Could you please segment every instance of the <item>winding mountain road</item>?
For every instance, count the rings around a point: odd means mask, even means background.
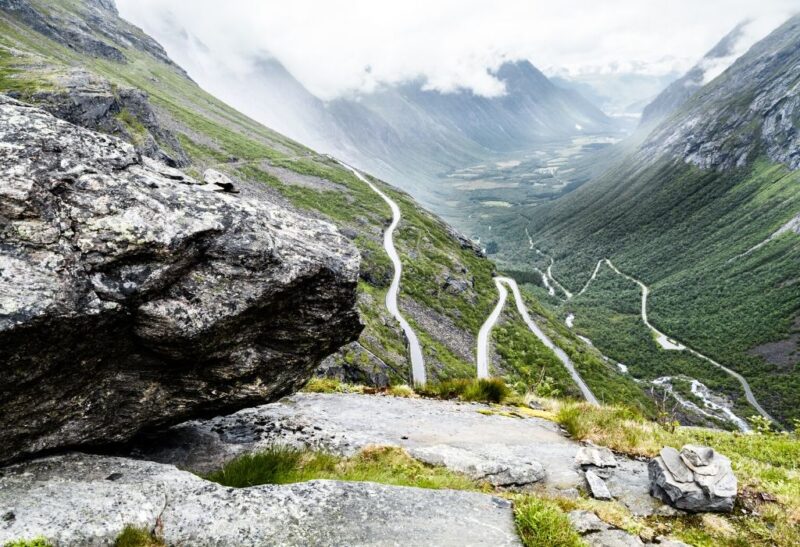
[[[642,321],[655,336],[657,342],[663,349],[673,351],[686,351],[718,368],[737,380],[742,387],[747,401],[760,415],[771,421],[776,421],[764,409],[757,400],[747,380],[740,374],[692,348],[685,345],[655,328],[649,321],[647,313],[647,302],[650,290],[648,286],[641,281],[619,270],[610,259],[606,258],[599,261],[592,275],[578,295],[585,293],[591,283],[596,278],[603,261],[617,274],[637,284],[640,288],[642,293],[641,306],[641,313]],[[551,257],[551,266],[548,271],[552,281],[558,283],[552,276],[551,271],[553,262]],[[543,256],[548,256],[540,252],[537,248],[537,252]],[[571,294],[566,300],[572,299]]]
[[[620,271],[608,258],[604,260],[612,270],[618,274],[638,284],[642,290],[642,317],[643,321],[657,337],[657,339],[662,348],[669,350],[686,351],[720,369],[738,381],[742,387],[747,401],[761,416],[771,421],[776,421],[763,408],[758,402],[747,380],[740,374],[694,349],[666,336],[649,323],[647,316],[647,298],[649,294],[649,287],[639,280]]]
[[[393,234],[401,219],[401,212],[398,205],[357,170],[343,162],[337,160],[341,165],[350,171],[360,180],[365,183],[389,205],[392,213],[392,219],[391,223],[384,233],[383,246],[393,265],[394,273],[390,287],[386,295],[386,306],[391,315],[399,322],[407,340],[412,372],[412,380],[415,385],[426,385],[426,373],[423,354],[417,335],[411,326],[401,313],[398,304],[398,297],[402,275],[402,264],[393,242]]]
[[[641,314],[642,320],[655,336],[658,343],[664,350],[682,351],[687,348],[681,344],[676,342],[657,329],[649,322],[647,314],[647,302],[650,290],[649,287],[639,280],[620,271],[609,259],[605,259],[606,264],[617,274],[637,284],[640,288],[642,292],[641,305]]]
[[[509,287],[513,293],[518,311],[528,327],[546,347],[552,351],[563,364],[587,401],[594,405],[600,405],[597,399],[575,368],[574,364],[566,353],[552,342],[552,341],[533,320],[529,314],[519,289],[515,280],[505,277],[496,277],[495,282],[499,295],[498,303],[480,330],[478,340],[476,361],[478,365],[478,378],[488,378],[488,338],[501,313],[506,301]]]
[[[499,296],[497,304],[479,331],[477,342],[477,353],[476,357],[477,371],[477,378],[482,379],[489,378],[489,337],[493,328],[500,316],[507,300],[508,292],[505,285],[500,282],[499,278],[495,278],[495,284],[497,288]]]

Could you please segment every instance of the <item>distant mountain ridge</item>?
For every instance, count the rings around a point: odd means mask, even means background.
[[[348,98],[338,99],[326,105],[335,126],[357,157],[351,158],[380,172],[383,163],[406,179],[421,175],[434,176],[496,155],[521,150],[544,140],[565,139],[578,134],[614,131],[614,123],[597,108],[575,92],[558,88],[527,60],[503,64],[494,75],[507,86],[503,96],[488,98],[466,91],[443,93],[424,89],[424,82],[418,81],[388,88],[352,99]]]
[[[662,120],[681,106],[707,82],[707,70],[717,63],[733,55],[737,44],[742,38],[745,27],[749,24],[748,20],[736,26],[732,31],[725,36],[710,50],[704,55],[702,59],[685,74],[667,87],[650,103],[642,110],[641,125],[650,125]]]
[[[529,147],[545,140],[566,139],[580,134],[617,131],[616,123],[578,93],[558,87],[528,61],[508,62],[499,67],[494,76],[505,84],[506,94],[495,97],[484,97],[467,90],[445,93],[427,89],[423,78],[399,84],[381,87],[370,93],[360,93],[323,101],[312,93],[277,59],[263,52],[253,61],[246,78],[226,83],[227,89],[216,90],[252,117],[313,148],[333,154],[416,193],[429,194],[442,174]],[[192,40],[191,33],[181,32],[170,40]],[[175,49],[182,49],[181,42],[173,42]]]

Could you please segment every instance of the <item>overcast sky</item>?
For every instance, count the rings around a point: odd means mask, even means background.
[[[465,88],[486,96],[502,93],[504,87],[487,72],[506,60],[527,59],[549,74],[571,74],[607,72],[634,72],[656,74],[685,71],[737,23],[746,18],[757,18],[752,28],[753,37],[764,35],[799,7],[795,0],[348,0],[117,0],[122,15],[157,38],[175,59],[204,84],[215,74],[236,73],[247,74],[254,57],[273,55],[314,94],[325,99],[419,77],[426,78],[429,87],[446,92]]]

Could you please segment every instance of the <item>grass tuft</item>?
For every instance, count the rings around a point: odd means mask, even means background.
[[[532,496],[525,496],[514,503],[514,511],[516,527],[526,547],[583,547],[585,544],[570,524],[568,518],[558,505],[550,501]]]
[[[312,393],[364,393],[368,388],[362,385],[357,385],[344,383],[334,378],[328,378],[312,377],[301,391]]]
[[[115,540],[114,547],[164,547],[166,544],[160,539],[156,537],[148,530],[128,525],[122,531]]]
[[[403,384],[399,385],[394,385],[389,387],[387,391],[388,394],[395,397],[407,398],[411,398],[417,395],[410,386]]]
[[[501,378],[492,378],[490,379],[453,379],[430,383],[423,387],[417,388],[418,393],[425,396],[443,399],[459,399],[465,401],[483,402],[499,404],[504,402],[512,397],[513,392]]]
[[[303,391],[311,393],[338,393],[342,391],[342,386],[339,380],[331,378],[326,378],[312,377],[308,382],[303,389]]]

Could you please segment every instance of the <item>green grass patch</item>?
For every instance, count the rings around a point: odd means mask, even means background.
[[[537,211],[536,215],[519,221],[518,233],[528,225],[537,244],[554,255],[558,279],[574,292],[583,286],[601,257],[611,257],[620,269],[646,282],[652,290],[648,303],[649,319],[658,329],[746,376],[761,404],[786,426],[800,414],[800,377],[794,362],[770,364],[751,350],[763,344],[789,339],[800,307],[797,266],[800,255],[800,237],[788,233],[746,256],[739,256],[762,242],[797,214],[800,197],[796,190],[800,175],[762,157],[745,168],[720,172],[664,160],[643,170],[640,165],[622,164],[593,183]],[[736,411],[745,417],[750,414],[739,385],[699,360],[657,350],[645,328],[636,332],[636,298],[621,297],[639,291],[629,280],[600,280],[606,267],[587,293],[564,307],[577,307],[576,328],[589,336],[609,356],[627,365],[636,377],[651,379],[659,375],[687,374],[737,400]],[[581,222],[573,222],[575,211],[580,211]],[[614,293],[613,283],[624,293]]]
[[[22,539],[11,541],[4,543],[3,547],[53,547],[53,544],[49,542],[46,538],[42,537],[30,539]]]
[[[432,489],[481,490],[486,487],[466,477],[441,467],[429,466],[410,457],[404,450],[394,447],[367,447],[351,458],[343,458],[327,453],[281,446],[276,446],[259,453],[242,456],[230,462],[218,471],[207,475],[207,479],[225,486],[241,488],[264,484],[286,484],[321,479],[348,481],[365,481],[400,486],[406,486]]]
[[[303,388],[302,391],[310,393],[363,393],[366,387],[364,386],[345,383],[335,378],[330,378],[312,377]]]

